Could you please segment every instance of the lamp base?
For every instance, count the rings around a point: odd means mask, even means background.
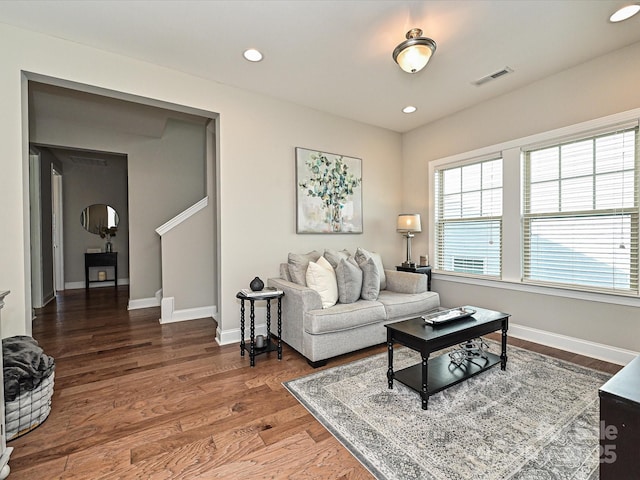
[[[409,268],[414,268],[416,267],[416,263],[411,261],[409,262],[405,262],[407,261],[403,262],[402,263],[402,267]]]

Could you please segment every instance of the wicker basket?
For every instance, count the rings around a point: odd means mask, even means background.
[[[48,377],[44,378],[40,384],[33,390],[23,392],[12,401],[5,401],[5,417],[6,437],[7,441],[16,438],[29,432],[41,424],[49,415],[51,408],[51,400],[53,393],[55,372],[52,372]]]

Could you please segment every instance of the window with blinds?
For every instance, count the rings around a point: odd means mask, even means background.
[[[638,127],[631,128],[523,151],[523,281],[530,283],[560,285],[586,290],[634,294],[638,294]]]
[[[502,231],[502,158],[494,158],[474,163],[435,171],[435,218],[436,258],[435,267],[440,270],[476,275],[501,277]]]

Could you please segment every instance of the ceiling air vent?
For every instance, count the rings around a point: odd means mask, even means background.
[[[479,86],[496,79],[505,75],[513,72],[513,69],[509,67],[504,68],[491,74],[484,76],[479,79],[472,82],[474,85]]]

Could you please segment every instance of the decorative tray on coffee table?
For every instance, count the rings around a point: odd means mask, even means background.
[[[425,323],[434,326],[445,324],[454,321],[469,317],[476,313],[476,310],[466,307],[457,307],[449,309],[439,310],[421,316]]]

